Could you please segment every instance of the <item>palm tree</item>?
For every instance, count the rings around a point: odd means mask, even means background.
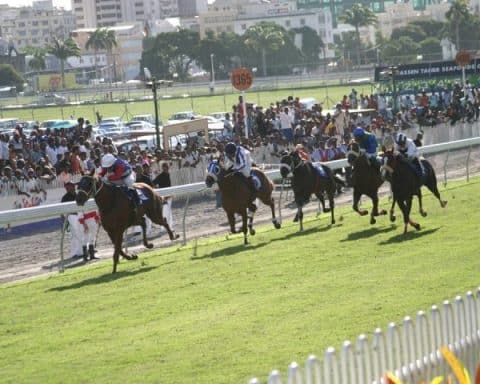
[[[62,88],[65,88],[65,61],[70,57],[80,57],[80,49],[76,43],[71,37],[65,40],[61,40],[56,37],[53,37],[52,43],[46,46],[47,52],[53,55],[59,59],[61,68]]]
[[[245,44],[261,54],[262,62],[263,76],[267,76],[266,55],[267,51],[275,51],[285,44],[285,34],[283,29],[274,23],[270,22],[260,22],[248,28],[245,33]]]
[[[457,51],[460,51],[460,26],[470,19],[471,15],[468,6],[468,0],[455,0],[452,4],[450,8],[445,15],[447,19],[449,25],[448,26],[450,30],[454,29],[455,37],[455,43]]]
[[[85,49],[89,50],[90,49],[94,49],[95,72],[95,78],[99,78],[98,69],[98,51],[101,50],[106,49],[106,45],[105,41],[106,37],[106,29],[102,28],[98,28],[93,32],[91,33],[85,45]]]
[[[107,51],[107,56],[113,57],[113,79],[116,79],[116,62],[115,57],[116,56],[112,55],[113,48],[117,47],[118,45],[116,37],[115,31],[110,29],[106,29],[104,35],[104,41],[105,47]],[[112,76],[109,77],[112,78]]]
[[[359,28],[374,25],[376,25],[377,21],[377,17],[373,11],[366,7],[360,4],[356,3],[350,8],[345,10],[343,14],[339,16],[339,20],[344,23],[352,25],[355,29],[355,33],[357,42],[356,51],[356,57],[357,65],[360,65],[360,49],[361,45]]]
[[[28,66],[29,66],[31,70],[36,71],[37,73],[46,68],[45,57],[46,53],[46,49],[36,47],[28,46],[29,47],[25,47],[24,52],[28,55],[29,55],[33,56],[31,60],[28,62]]]

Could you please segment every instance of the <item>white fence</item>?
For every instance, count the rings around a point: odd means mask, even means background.
[[[90,199],[83,208],[79,207],[73,202],[47,205],[16,210],[0,211],[0,228],[7,227],[19,223],[57,217],[62,214],[66,214],[79,211],[95,209],[96,205],[93,199]],[[453,150],[470,148],[476,145],[480,145],[480,136],[475,138],[467,139],[444,143],[435,144],[419,148],[422,154],[433,154]],[[156,192],[163,196],[176,196],[197,193],[205,190],[205,184],[201,182],[177,186],[156,190]],[[343,168],[348,165],[346,159],[327,162],[326,164],[333,169]],[[280,178],[280,173],[278,169],[265,172],[272,179],[276,179]],[[470,150],[466,160],[466,173],[468,179],[469,171]],[[448,160],[447,155],[444,165],[444,178],[446,183],[446,168]]]
[[[321,362],[315,355],[308,356],[304,368],[294,362],[290,364],[284,377],[278,370],[272,371],[268,377],[267,384],[384,384],[383,376],[389,371],[393,373],[404,383],[430,382],[435,376],[445,376],[452,371],[440,353],[440,347],[447,346],[465,366],[473,380],[479,359],[480,345],[480,288],[475,292],[468,291],[464,297],[457,296],[453,302],[444,301],[441,307],[433,305],[428,315],[422,311],[418,312],[415,320],[407,315],[401,325],[390,323],[385,332],[381,329],[376,329],[371,338],[363,334],[359,336],[355,344],[345,340],[339,352],[332,347],[327,349]],[[249,381],[250,384],[260,384],[259,380],[255,378]]]

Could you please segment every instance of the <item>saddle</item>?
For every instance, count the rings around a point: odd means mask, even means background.
[[[329,177],[329,176],[324,167],[320,164],[313,164],[313,168],[317,174],[320,178],[328,179]]]
[[[119,187],[122,191],[132,203],[133,203],[135,207],[142,206],[144,201],[148,201],[149,198],[145,194],[141,188],[129,188],[125,186],[121,186]]]

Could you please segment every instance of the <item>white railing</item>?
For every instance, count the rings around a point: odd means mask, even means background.
[[[86,210],[95,209],[96,205],[92,198],[86,203],[84,208],[76,206],[75,202],[54,204],[15,210],[0,211],[0,228],[7,227],[18,223],[56,217],[62,214],[66,214]],[[421,147],[420,152],[424,154],[432,154],[446,151],[469,148],[475,145],[480,145],[480,136],[475,138],[460,140],[446,143],[434,144],[429,146]],[[202,181],[197,183],[189,184],[160,189],[155,191],[162,196],[176,196],[196,193],[206,190],[205,185]],[[346,158],[325,163],[333,169],[339,169],[348,165]],[[280,170],[274,170],[266,171],[267,176],[272,179],[276,179],[280,178]],[[466,163],[467,175],[468,178],[469,161],[470,157],[468,154]],[[444,165],[445,182],[446,180],[446,168],[448,159],[448,155]]]
[[[480,288],[475,293],[468,291],[464,297],[457,296],[453,302],[447,300],[440,306],[433,305],[428,315],[423,311],[418,312],[415,320],[407,315],[401,325],[390,323],[385,332],[381,329],[376,329],[370,338],[363,334],[359,336],[355,344],[345,341],[338,352],[333,347],[327,348],[322,361],[313,354],[308,357],[303,368],[295,362],[290,363],[284,377],[277,369],[271,372],[267,380],[267,384],[384,384],[384,375],[388,372],[392,372],[404,383],[430,382],[435,376],[444,376],[451,371],[439,350],[443,346],[447,346],[465,366],[473,379],[479,359],[480,345]],[[248,384],[260,384],[258,378],[252,378]]]

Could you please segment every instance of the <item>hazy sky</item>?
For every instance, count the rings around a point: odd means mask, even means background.
[[[10,1],[4,0],[0,0],[0,4],[8,4],[11,6],[17,6],[32,5],[33,0],[8,0]],[[59,7],[63,7],[67,9],[71,9],[71,0],[53,0],[53,5]]]

